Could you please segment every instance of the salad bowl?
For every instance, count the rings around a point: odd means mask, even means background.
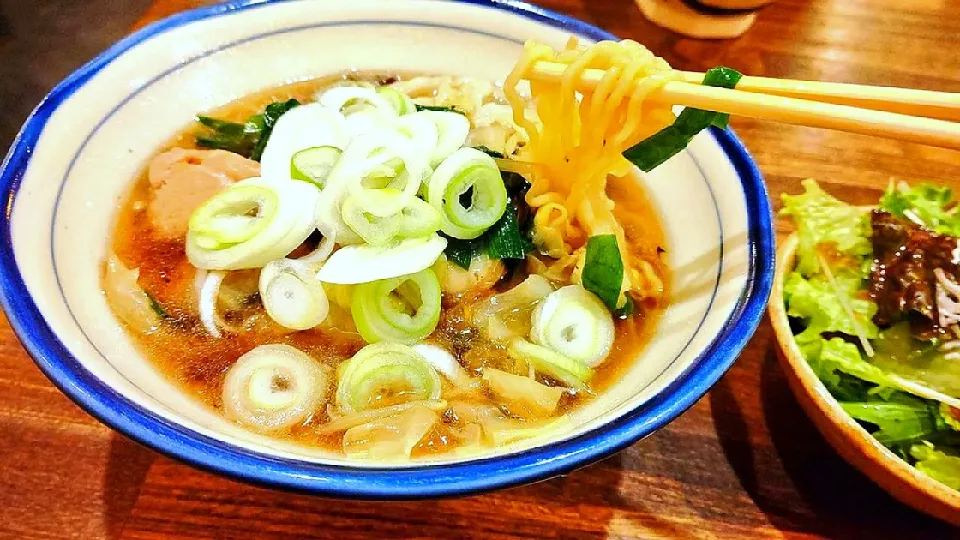
[[[799,237],[795,233],[778,248],[777,268],[768,311],[778,344],[778,359],[792,391],[803,409],[830,445],[847,461],[895,498],[918,510],[960,526],[960,493],[919,471],[882,444],[848,414],[843,409],[837,399],[833,397],[803,356],[794,336],[783,298],[786,276],[795,268]]]

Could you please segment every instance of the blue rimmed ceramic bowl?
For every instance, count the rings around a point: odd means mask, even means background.
[[[342,497],[411,498],[464,494],[533,481],[559,474],[609,455],[665,425],[701,397],[731,365],[758,324],[771,287],[774,251],[770,207],[758,169],[732,132],[716,130],[698,136],[687,150],[640,180],[662,214],[673,272],[673,301],[651,343],[609,391],[573,415],[570,425],[517,446],[466,459],[448,459],[389,468],[343,461],[342,457],[261,438],[233,426],[168,382],[136,351],[108,308],[100,291],[98,275],[115,211],[131,181],[157,148],[191,121],[194,115],[263,88],[352,68],[442,73],[502,80],[529,37],[561,47],[571,32],[589,41],[613,38],[608,33],[579,21],[514,1],[451,2],[411,0],[332,2],[301,0],[268,2],[246,0],[184,13],[146,28],[125,39],[58,85],[31,115],[2,166],[0,186],[7,202],[1,225],[3,247],[0,264],[3,308],[24,345],[51,380],[92,415],[139,442],[196,466],[256,483]]]

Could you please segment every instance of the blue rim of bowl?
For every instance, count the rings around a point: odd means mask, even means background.
[[[453,464],[425,465],[396,469],[326,465],[278,457],[236,447],[168,421],[141,408],[83,369],[46,322],[29,294],[15,260],[11,232],[11,216],[20,182],[46,123],[59,105],[114,59],[153,36],[190,23],[234,12],[292,0],[238,0],[181,13],[152,24],[121,40],[57,85],[40,103],[24,124],[0,169],[0,189],[7,201],[0,223],[0,302],[18,338],[46,376],[61,390],[94,417],[136,441],[196,467],[265,486],[338,497],[372,499],[414,499],[472,494],[542,480],[605,458],[666,425],[702,397],[731,366],[759,324],[772,286],[775,254],[771,210],[762,175],[739,139],[730,130],[710,129],[740,177],[748,211],[748,244],[751,263],[743,292],[720,333],[685,372],[647,402],[607,424],[573,438],[516,453]],[[598,40],[616,38],[612,34],[579,20],[516,0],[455,0],[506,12]]]

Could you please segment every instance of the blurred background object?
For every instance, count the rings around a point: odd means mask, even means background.
[[[724,39],[738,37],[751,27],[756,20],[757,10],[774,0],[636,0],[637,5],[648,19],[659,26],[689,37],[709,39]]]
[[[0,157],[6,152],[27,116],[49,90],[63,78],[129,32],[130,28],[152,2],[149,0],[0,0],[0,101],[5,111],[0,117]]]

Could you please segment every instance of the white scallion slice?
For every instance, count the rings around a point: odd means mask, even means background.
[[[325,320],[329,312],[329,303],[321,283],[316,277],[310,266],[295,260],[281,259],[267,264],[261,271],[259,281],[259,290],[262,302],[269,316],[283,327],[298,330],[304,330],[315,327]]]
[[[455,385],[460,388],[466,388],[474,384],[474,381],[452,353],[438,346],[428,343],[421,343],[413,346],[413,349],[426,359],[436,370],[442,374]]]
[[[314,103],[294,107],[277,120],[261,158],[262,177],[272,180],[283,180],[291,178],[291,160],[296,153],[306,149],[322,147],[331,147],[343,150],[349,144],[351,137],[345,118],[336,110]]]
[[[400,224],[399,237],[404,238],[413,238],[427,236],[439,230],[443,223],[442,216],[439,211],[426,202],[419,198],[415,197],[400,211]]]
[[[342,244],[356,243],[362,240],[344,221],[341,213],[343,204],[348,195],[356,197],[359,204],[365,211],[380,217],[386,217],[399,212],[416,194],[428,169],[425,158],[417,152],[410,140],[393,131],[371,133],[359,138],[348,147],[330,175],[317,203],[315,219],[319,227],[324,226],[336,231],[338,240]],[[371,198],[381,189],[394,189],[403,194],[386,207],[377,206]]]
[[[347,413],[369,409],[373,409],[410,401],[435,400],[439,398],[442,390],[440,378],[433,366],[411,347],[402,344],[382,342],[366,346],[341,366],[336,401],[340,410]]]
[[[325,404],[329,390],[328,378],[320,364],[304,353],[289,345],[273,344],[259,346],[240,357],[227,373],[223,388],[223,401],[224,413],[228,418],[261,432],[274,432],[301,423]]]
[[[388,101],[389,101],[399,115],[405,115],[414,113],[417,111],[415,103],[407,94],[389,86],[377,88],[377,92]]]
[[[586,383],[592,378],[593,370],[585,364],[567,357],[548,348],[535,344],[523,339],[517,338],[510,342],[507,350],[511,357],[522,360],[533,366],[536,371],[547,375],[574,388],[581,389],[587,389]]]
[[[282,259],[270,262],[261,270],[258,284],[261,300],[268,314],[275,322],[284,327],[296,330],[304,330],[315,327],[323,322],[329,313],[329,302],[322,284],[316,277],[318,268],[331,254],[335,245],[335,235],[328,230],[323,239],[315,250],[306,256],[294,260]]]
[[[530,335],[532,341],[591,367],[595,367],[605,359],[611,350],[615,335],[615,329],[612,316],[603,303],[594,295],[579,285],[567,285],[551,293],[537,305],[532,315],[532,323]]]
[[[298,151],[291,157],[290,172],[292,179],[310,182],[322,189],[325,185],[327,179],[342,155],[342,149],[331,146],[319,146]]]
[[[399,134],[409,139],[417,149],[417,151],[422,153],[430,158],[429,164],[433,165],[433,156],[439,144],[439,131],[437,125],[429,116],[426,112],[417,112],[402,116],[396,119],[391,125]]]
[[[399,213],[381,217],[367,211],[359,199],[353,196],[349,196],[344,200],[341,210],[342,219],[350,228],[354,232],[368,244],[375,245],[383,245],[389,243],[399,234],[401,225],[401,217]],[[380,190],[371,190],[367,195],[366,201],[372,205],[394,205],[397,199],[403,198],[401,192],[391,189],[384,189]]]
[[[470,132],[470,121],[462,114],[446,111],[421,111],[420,113],[431,119],[436,124],[438,131],[438,143],[432,154],[430,162],[434,167],[464,145]]]
[[[318,97],[318,102],[322,105],[342,113],[345,117],[350,132],[355,136],[361,135],[374,128],[383,122],[388,121],[399,116],[391,101],[373,89],[354,86],[340,86],[323,91]]]
[[[430,179],[427,194],[427,201],[444,215],[444,223],[441,230],[450,236],[461,239],[471,239],[479,236],[500,219],[506,209],[508,198],[501,174],[493,159],[483,152],[472,148],[461,148],[445,159],[436,169]]]
[[[217,271],[207,272],[204,282],[200,288],[198,307],[200,319],[204,327],[210,335],[216,338],[223,337],[219,327],[219,319],[217,315],[217,302],[221,285],[225,276],[224,272]]]
[[[375,141],[376,149],[369,154],[365,162],[358,162],[356,168],[359,179],[348,184],[348,192],[362,204],[366,211],[381,217],[396,214],[415,197],[428,171],[427,162],[423,154],[412,141],[394,133],[385,132],[372,136],[366,136]],[[373,201],[372,196],[384,189],[397,190],[401,196],[389,201],[381,199]]]
[[[415,273],[430,267],[434,264],[445,248],[447,243],[445,239],[436,234],[425,237],[405,240],[383,246],[363,245],[352,245],[342,247],[335,252],[319,271],[318,277],[321,281],[336,284],[357,284],[392,278]]]
[[[213,270],[231,270],[261,267],[272,260],[284,257],[303,242],[316,229],[313,217],[319,193],[314,185],[286,180],[270,181],[260,178],[251,178],[233,184],[204,203],[191,215],[186,244],[186,253],[191,263],[198,268]]]
[[[435,330],[438,323],[441,309],[441,292],[438,279],[431,269],[428,268],[414,274],[361,284],[354,290],[351,307],[351,314],[362,337],[369,343],[384,341],[401,342],[416,342],[431,334]]]

